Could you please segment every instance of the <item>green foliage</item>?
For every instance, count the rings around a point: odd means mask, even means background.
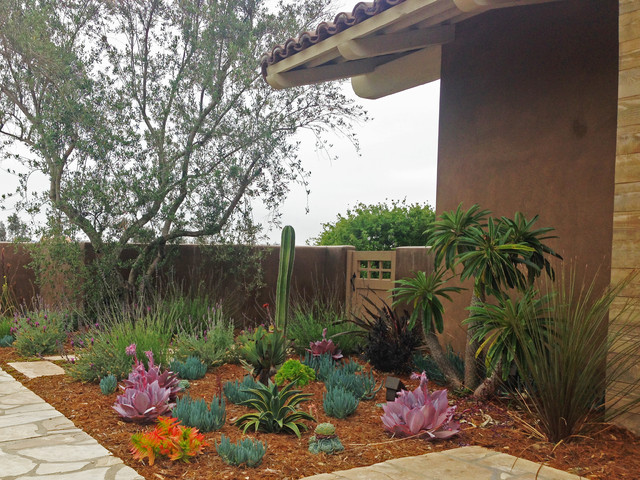
[[[368,205],[359,202],[353,209],[348,209],[345,216],[338,214],[336,222],[322,224],[323,230],[318,237],[313,240],[316,245],[353,245],[358,250],[378,251],[383,250],[390,250],[400,246],[415,246],[424,245],[423,233],[434,218],[434,213],[430,205],[407,204],[405,200],[400,201],[392,200],[390,205],[383,203]]]
[[[262,442],[248,438],[239,440],[233,445],[228,438],[223,434],[221,437],[220,443],[214,442],[216,450],[225,463],[235,466],[239,466],[245,463],[249,468],[254,468],[260,465],[262,459],[266,452],[267,448],[266,442]]]
[[[423,355],[416,353],[413,357],[413,361],[415,368],[414,370],[420,372],[425,372],[429,380],[442,385],[446,385],[448,380],[432,357],[428,355]],[[450,344],[447,347],[445,354],[448,360],[453,367],[460,378],[462,378],[464,374],[464,359],[454,351]]]
[[[628,377],[629,370],[635,368],[638,345],[637,335],[632,334],[637,327],[637,311],[628,304],[614,310],[610,307],[635,276],[630,276],[622,282],[601,292],[596,289],[596,278],[580,286],[576,281],[575,272],[561,276],[555,284],[548,280],[541,292],[547,304],[548,315],[541,318],[536,308],[525,308],[519,311],[519,318],[505,317],[514,333],[520,353],[513,357],[525,386],[525,396],[517,395],[521,402],[536,418],[535,426],[548,441],[555,443],[582,432],[591,420],[596,422],[609,421],[640,403],[639,380],[621,386],[620,379]],[[608,399],[603,403],[606,391]]]
[[[249,390],[251,397],[240,404],[257,409],[257,413],[250,413],[242,416],[234,423],[246,432],[250,428],[270,433],[277,433],[282,432],[293,433],[298,437],[302,436],[300,430],[306,430],[307,426],[303,422],[304,420],[315,421],[314,417],[308,413],[297,409],[299,404],[308,400],[312,395],[293,389],[295,384],[291,383],[279,389],[277,385],[270,382],[268,387],[260,383],[253,389]]]
[[[323,406],[324,410],[327,415],[336,418],[343,419],[354,413],[359,403],[358,399],[352,392],[341,387],[328,387],[326,392],[323,396]]]
[[[118,385],[118,381],[116,375],[110,374],[101,378],[99,384],[102,394],[106,395],[110,395],[116,391]]]
[[[294,349],[302,355],[311,343],[321,338],[323,330],[327,328],[327,337],[331,339],[345,355],[362,352],[362,338],[357,334],[361,332],[355,324],[344,321],[348,316],[341,304],[330,294],[329,298],[323,298],[315,297],[309,300],[299,297],[293,302],[291,319],[288,326],[288,337],[292,340]]]
[[[311,381],[315,380],[315,371],[311,368],[302,364],[299,360],[289,359],[282,366],[278,371],[275,377],[275,383],[279,386],[283,385],[286,382],[291,382],[296,384],[297,386],[302,387],[306,386]]]
[[[233,327],[232,323],[221,319],[207,322],[207,328],[201,333],[191,333],[181,332],[174,337],[173,345],[175,358],[179,360],[185,360],[190,356],[196,357],[202,361],[206,366],[218,366],[228,359],[228,353],[234,344]]]
[[[277,331],[268,331],[263,326],[259,326],[251,332],[244,332],[237,338],[240,345],[241,363],[249,370],[252,375],[265,385],[269,382],[269,379],[286,360],[287,340],[281,332]]]
[[[14,343],[16,350],[22,355],[27,356],[31,356],[51,354],[61,350],[67,337],[67,333],[64,327],[64,313],[41,309],[41,310],[26,313],[24,316],[16,317],[15,332],[16,341]]]
[[[412,304],[413,309],[410,319],[409,328],[413,329],[418,319],[422,321],[422,327],[427,334],[431,331],[442,333],[444,328],[443,319],[444,308],[439,297],[452,301],[449,293],[458,293],[464,289],[445,285],[450,279],[444,279],[445,269],[440,268],[428,275],[423,271],[414,272],[414,276],[395,281],[399,286],[391,290],[395,298],[392,307],[402,303]]]
[[[313,356],[307,351],[303,359],[302,363],[314,370],[316,379],[323,382],[327,380],[336,367],[336,363],[330,354],[326,354],[317,356]]]
[[[376,389],[376,382],[372,372],[358,374],[351,372],[347,369],[343,368],[335,368],[325,382],[327,389],[336,388],[340,388],[348,391],[354,395],[358,400],[369,400],[373,399],[382,386],[382,382]]]
[[[14,343],[15,339],[12,335],[6,335],[2,337],[0,337],[0,348],[3,347],[8,347],[12,345]]]
[[[169,368],[172,372],[176,373],[180,379],[195,380],[204,377],[207,371],[207,365],[200,361],[198,357],[189,356],[185,362],[183,362],[176,360],[170,363]]]
[[[180,379],[178,383],[178,387],[179,387],[181,391],[184,391],[191,387],[189,380],[184,379]]]
[[[287,325],[289,309],[289,299],[291,287],[291,280],[293,269],[295,254],[295,232],[292,226],[285,226],[282,231],[280,249],[278,278],[277,276],[276,295],[275,324],[277,329],[281,331],[284,337],[287,338]]]
[[[2,337],[13,334],[12,333],[12,322],[13,321],[8,318],[1,318],[0,316],[0,337]]]
[[[239,231],[253,237],[256,232],[251,213],[252,199],[260,199],[270,211],[276,211],[293,181],[306,181],[293,136],[299,128],[309,128],[322,138],[325,131],[345,131],[349,137],[351,121],[364,116],[360,108],[341,94],[339,85],[330,82],[299,89],[274,90],[260,78],[255,59],[282,38],[301,30],[324,15],[325,1],[311,0],[300,4],[272,6],[264,2],[225,0],[221,3],[166,1],[161,8],[150,8],[146,2],[26,2],[0,2],[0,71],[17,73],[0,77],[1,157],[12,158],[17,148],[31,149],[20,178],[21,207],[33,211],[51,209],[58,222],[73,226],[89,239],[106,272],[118,272],[119,257],[125,247],[135,252],[127,278],[120,278],[123,287],[137,288],[139,276],[147,281],[161,264],[168,246],[185,238],[227,238]],[[26,178],[35,170],[47,176],[46,192],[32,192]]]
[[[233,382],[229,381],[224,383],[223,388],[224,393],[228,401],[235,404],[240,404],[251,397],[249,390],[257,388],[258,384],[250,375],[246,375],[240,383],[237,379]]]
[[[137,358],[146,363],[145,351],[152,351],[156,362],[161,365],[167,365],[167,354],[171,336],[171,330],[167,329],[163,319],[157,316],[149,316],[133,321],[107,319],[102,326],[95,327],[86,334],[74,340],[76,351],[76,361],[69,369],[69,373],[73,378],[84,381],[96,381],[109,374],[113,374],[120,379],[126,377],[131,370],[134,361],[132,357],[127,355],[125,351],[129,345],[136,344],[137,348],[136,353]]]
[[[224,424],[226,420],[225,402],[223,398],[218,398],[215,394],[211,402],[208,407],[204,399],[194,400],[188,394],[176,400],[176,405],[172,411],[172,416],[179,419],[181,424],[192,427],[194,427],[203,432],[208,432],[220,429]]]

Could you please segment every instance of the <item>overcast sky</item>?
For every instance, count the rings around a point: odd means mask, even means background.
[[[296,232],[296,244],[302,244],[321,233],[323,223],[335,221],[338,213],[345,214],[347,209],[360,202],[367,204],[382,202],[386,199],[405,199],[410,203],[428,203],[435,208],[439,88],[439,82],[435,82],[376,100],[359,99],[353,92],[349,81],[343,87],[346,94],[360,102],[368,112],[372,120],[355,128],[361,145],[360,157],[349,141],[335,138],[333,153],[339,158],[331,163],[324,155],[315,151],[313,138],[302,137],[303,145],[301,150],[304,167],[312,173],[309,181],[311,193],[308,198],[301,186],[294,185],[287,201],[282,208],[282,225],[293,225]],[[269,234],[269,243],[280,243],[280,230],[272,230]],[[264,220],[264,213],[256,207],[255,218],[258,222]]]

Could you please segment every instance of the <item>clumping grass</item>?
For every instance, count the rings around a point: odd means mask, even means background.
[[[196,357],[208,366],[216,366],[229,359],[229,352],[233,351],[234,340],[233,329],[233,322],[225,317],[222,307],[218,306],[208,310],[206,322],[201,325],[201,330],[193,330],[192,328],[180,327],[179,332],[175,335],[172,346],[175,360],[185,361],[190,356]]]
[[[134,320],[118,318],[106,320],[103,325],[94,326],[89,332],[74,340],[76,349],[76,361],[69,369],[69,374],[74,378],[84,381],[96,382],[103,377],[112,374],[120,379],[126,377],[131,370],[133,363],[133,357],[126,354],[125,349],[132,344],[136,344],[136,355],[139,360],[148,363],[144,351],[152,351],[155,363],[164,366],[168,365],[168,349],[172,334],[165,321],[159,315],[151,315]]]
[[[522,317],[512,325],[522,353],[514,358],[524,383],[525,393],[517,395],[523,406],[529,410],[538,422],[530,427],[554,443],[580,433],[593,421],[609,421],[638,404],[640,398],[637,394],[640,381],[623,384],[617,382],[633,367],[640,344],[636,336],[630,334],[634,329],[634,317],[637,325],[637,315],[628,304],[615,309],[611,308],[619,294],[631,282],[632,277],[601,293],[596,290],[595,280],[583,286],[578,286],[573,272],[560,278],[554,284],[550,281],[543,285],[543,294],[548,306],[549,315],[542,319],[533,309],[522,311]]]

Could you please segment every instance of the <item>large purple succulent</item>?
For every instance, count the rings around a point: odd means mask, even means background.
[[[171,390],[160,386],[157,380],[140,388],[127,388],[122,395],[118,396],[115,403],[112,408],[125,420],[140,423],[147,423],[156,420],[158,416],[167,415],[176,404],[169,402]]]
[[[341,352],[333,342],[331,339],[327,340],[326,338],[327,330],[325,327],[322,332],[322,341],[310,342],[310,349],[305,349],[313,355],[311,356],[320,356],[324,354],[330,354],[334,360],[338,360],[344,357]]]
[[[402,389],[398,394],[396,400],[383,406],[384,414],[381,419],[386,430],[400,437],[413,436],[423,434],[429,438],[445,439],[457,434],[460,428],[459,423],[452,420],[456,406],[448,407],[447,390],[439,390],[432,393],[428,392],[426,375],[424,371],[420,376],[420,385],[412,393]]]
[[[168,370],[161,373],[160,366],[154,364],[153,354],[150,350],[144,353],[147,356],[149,365],[148,369],[145,368],[145,365],[136,358],[132,371],[129,375],[127,380],[124,380],[124,386],[120,386],[125,392],[129,389],[144,390],[146,387],[154,382],[158,383],[159,387],[168,389],[170,393],[169,401],[174,402],[181,389],[179,385],[179,380],[176,374]]]

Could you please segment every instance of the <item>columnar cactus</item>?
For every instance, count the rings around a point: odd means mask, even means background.
[[[281,240],[278,278],[277,282],[276,293],[275,325],[283,334],[286,339],[286,332],[288,312],[288,304],[295,253],[295,232],[292,226],[285,226],[282,231]]]

